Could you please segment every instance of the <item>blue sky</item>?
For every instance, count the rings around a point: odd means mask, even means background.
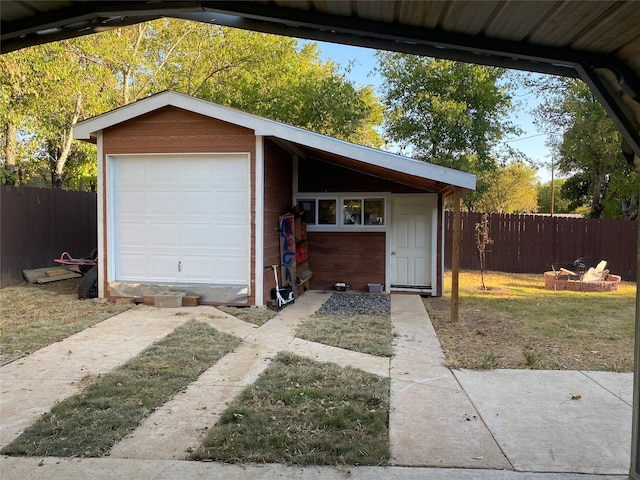
[[[538,176],[541,181],[547,181],[551,178],[548,168],[543,165],[550,161],[550,150],[545,146],[546,136],[541,134],[534,125],[530,111],[537,105],[535,95],[519,89],[515,100],[523,104],[512,116],[512,121],[524,131],[517,139],[512,139],[509,144],[523,152],[539,166]],[[347,77],[358,85],[371,85],[377,90],[381,83],[381,78],[372,73],[376,65],[375,50],[365,48],[321,42],[316,42],[321,53],[322,59],[330,59],[344,68],[353,63]]]

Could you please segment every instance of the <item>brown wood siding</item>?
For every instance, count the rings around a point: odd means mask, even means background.
[[[300,192],[380,192],[403,193],[424,193],[424,190],[408,186],[385,179],[314,159],[299,159],[298,170],[298,188]]]
[[[279,217],[285,210],[291,206],[292,198],[292,158],[290,154],[279,147],[269,139],[265,139],[264,147],[264,265],[266,266],[280,263],[280,242],[278,228]],[[275,285],[272,271],[264,270],[264,301],[268,302],[270,298],[270,291]]]
[[[174,107],[166,107],[109,128],[103,132],[103,167],[106,167],[106,156],[116,154],[167,153],[218,153],[247,152],[250,156],[251,222],[251,273],[250,277],[251,291],[248,300],[249,305],[255,304],[255,187],[256,183],[255,156],[256,138],[252,130]],[[105,221],[108,217],[106,193],[108,180],[105,172],[103,187]],[[105,261],[104,272],[106,272],[107,234],[107,223],[104,227]],[[105,295],[109,297],[108,284],[109,279],[104,277]]]
[[[351,290],[360,291],[368,291],[368,283],[377,283],[385,285],[385,232],[309,232],[309,264],[313,274],[310,284],[310,289],[332,289],[337,281],[351,284]]]

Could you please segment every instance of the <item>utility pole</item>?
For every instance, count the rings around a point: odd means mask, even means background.
[[[553,217],[554,213],[554,193],[555,189],[554,182],[554,157],[552,154],[551,159],[551,187],[550,208],[550,216]]]

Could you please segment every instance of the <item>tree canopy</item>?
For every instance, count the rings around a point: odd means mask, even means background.
[[[507,115],[512,106],[511,86],[505,69],[397,53],[378,52],[379,70],[385,81],[382,88],[383,100],[386,109],[385,132],[388,139],[409,150],[412,156],[437,164],[478,174],[477,192],[464,197],[467,207],[472,208],[487,189],[500,164],[508,157],[501,146],[505,137],[520,132],[509,120]]]
[[[180,20],[162,19],[97,34],[20,50],[0,56],[0,113],[4,180],[22,184],[51,184],[58,187],[87,188],[95,174],[95,158],[86,145],[71,140],[71,127],[75,122],[126,104],[164,90],[170,89],[353,142],[375,147],[382,145],[382,139],[374,128],[382,122],[382,107],[369,86],[360,87],[347,80],[336,63],[321,60],[317,45],[312,43],[301,44],[295,39]]]
[[[487,187],[483,195],[477,202],[476,206],[478,210],[490,213],[533,213],[538,211],[537,198],[537,191],[536,170],[522,161],[511,161],[502,168],[492,172],[486,172],[482,175],[491,175],[491,179],[486,179]]]
[[[550,144],[558,160],[558,170],[567,178],[562,187],[562,197],[569,199],[569,210],[585,210],[588,216],[594,218],[636,218],[638,205],[639,181],[638,174],[634,167],[627,162],[622,154],[620,134],[611,120],[585,84],[579,80],[558,78],[534,83],[534,89],[546,99],[536,111],[537,121],[547,132]]]

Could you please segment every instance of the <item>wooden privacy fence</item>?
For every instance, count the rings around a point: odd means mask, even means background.
[[[638,223],[634,221],[558,217],[554,216],[490,214],[490,237],[495,242],[487,247],[486,262],[486,270],[516,273],[541,273],[551,269],[551,263],[571,263],[579,257],[593,257],[607,261],[607,268],[614,274],[621,275],[624,280],[636,281]],[[463,212],[461,230],[461,269],[479,270],[479,259],[475,239],[475,225],[480,222],[482,213]],[[451,249],[453,212],[445,212],[445,267],[451,268]]]
[[[0,187],[0,288],[23,281],[22,270],[54,266],[53,258],[58,258],[62,251],[68,251],[72,256],[79,257],[87,255],[97,246],[97,198],[96,193],[20,187],[19,188],[4,185]]]

